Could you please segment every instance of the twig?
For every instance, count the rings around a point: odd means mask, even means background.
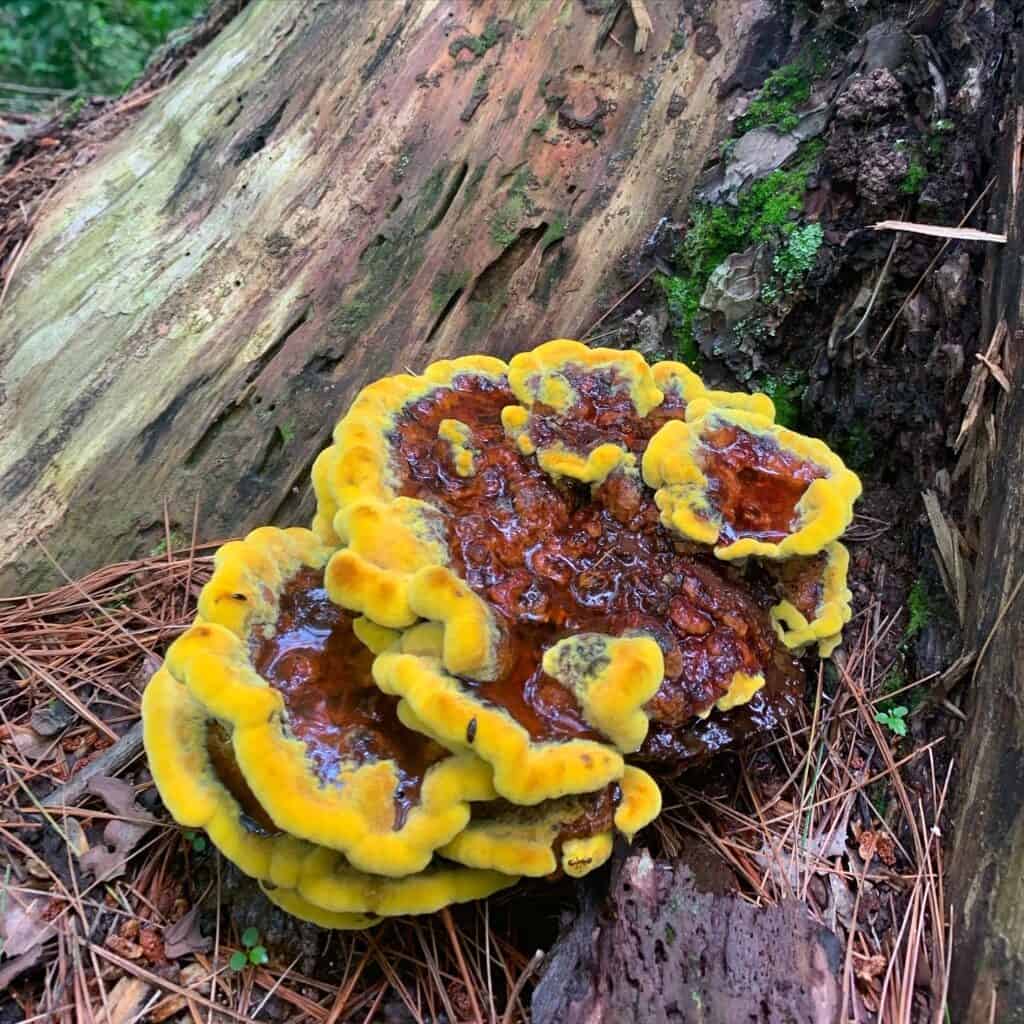
[[[654,274],[656,268],[652,267],[594,323],[590,327],[582,336],[585,341],[592,332],[620,305]]]
[[[537,950],[517,979],[510,993],[502,1019],[502,1024],[511,1024],[514,1008],[525,985],[543,960],[544,955],[541,950]]]
[[[43,806],[52,807],[59,810],[63,807],[73,807],[84,796],[91,778],[103,775],[112,775],[130,763],[141,753],[143,746],[143,735],[142,722],[139,721],[128,731],[98,757],[76,773],[70,781],[55,789],[41,801]]]

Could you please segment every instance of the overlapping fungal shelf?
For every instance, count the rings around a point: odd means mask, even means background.
[[[848,556],[840,540],[861,484],[826,445],[777,425],[767,396],[712,391],[682,363],[647,364],[640,356],[559,340],[504,361],[480,356],[435,363],[422,374],[387,377],[362,390],[312,469],[318,509],[311,530],[264,528],[220,549],[193,627],[174,643],[144,697],[145,740],[155,780],[172,815],[185,826],[200,828],[282,908],[327,927],[362,928],[390,915],[426,912],[496,892],[524,877],[585,874],[608,860],[616,834],[630,838],[661,811],[656,773],[675,773],[775,725],[793,709],[805,678],[798,656],[812,645],[828,657],[849,617]]]

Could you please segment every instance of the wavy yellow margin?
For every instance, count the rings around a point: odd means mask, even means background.
[[[207,711],[229,726],[236,759],[255,796],[278,827],[294,836],[344,852],[357,869],[398,877],[425,868],[434,850],[452,838],[470,819],[470,801],[491,799],[495,795],[489,766],[468,752],[443,759],[426,770],[419,804],[410,809],[402,829],[394,829],[394,794],[401,782],[396,764],[389,760],[344,769],[327,785],[311,769],[304,744],[287,733],[287,714],[282,697],[255,671],[249,656],[248,641],[256,624],[274,624],[279,590],[302,564],[320,567],[328,553],[310,531],[265,528],[222,548],[215,559],[215,572],[199,599],[209,618],[199,620],[170,646],[165,665]]]
[[[747,537],[714,548],[715,556],[726,561],[753,556],[777,560],[796,555],[814,555],[840,536],[852,520],[854,503],[861,494],[860,480],[823,441],[796,433],[758,414],[737,409],[711,408],[698,399],[688,407],[686,421],[669,421],[652,438],[642,458],[643,479],[652,488],[665,525],[689,539],[706,544],[718,543],[721,520],[707,497],[707,482],[698,451],[704,427],[712,425],[734,425],[751,433],[772,439],[780,448],[822,468],[825,475],[811,483],[797,504],[798,528],[777,543]]]

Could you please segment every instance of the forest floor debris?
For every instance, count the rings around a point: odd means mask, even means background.
[[[110,566],[47,593],[0,601],[0,838],[4,853],[0,1021],[76,1019],[131,1020],[386,1020],[527,1021],[530,992],[545,970],[536,953],[552,949],[562,917],[577,903],[572,882],[538,883],[451,913],[397,921],[367,933],[329,933],[286,919],[222,862],[204,836],[177,827],[159,804],[136,737],[140,693],[159,656],[191,620],[198,591],[211,572],[210,544]],[[639,840],[657,857],[674,858],[702,849],[728,868],[739,897],[762,906],[798,898],[813,919],[836,933],[844,952],[841,991],[850,1015],[889,1022],[933,1021],[943,1005],[951,925],[942,886],[943,814],[951,768],[941,736],[897,735],[880,721],[880,710],[903,704],[928,680],[886,686],[906,613],[882,603],[883,587],[860,604],[841,657],[820,667],[810,686],[806,715],[760,748],[675,780],[663,780],[666,812]],[[863,516],[853,526],[854,552],[890,525],[878,517]],[[264,949],[267,963],[250,961],[249,951]]]

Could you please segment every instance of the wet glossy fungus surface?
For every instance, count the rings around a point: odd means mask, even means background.
[[[538,449],[561,446],[584,456],[603,443],[616,443],[639,455],[653,435],[667,419],[681,416],[681,410],[672,397],[647,418],[638,416],[628,389],[613,369],[591,370],[584,372],[570,366],[560,374],[572,389],[577,399],[565,413],[539,403],[533,406],[530,424],[530,437]]]
[[[406,495],[429,501],[448,513],[448,540],[458,574],[494,608],[505,635],[503,671],[495,684],[465,680],[485,699],[506,706],[535,739],[595,735],[583,720],[574,696],[539,669],[543,652],[561,637],[585,631],[621,635],[637,629],[654,637],[662,648],[667,676],[648,708],[653,720],[679,727],[723,695],[737,670],[755,674],[776,656],[776,639],[765,611],[771,599],[750,589],[736,569],[723,566],[706,550],[678,539],[661,525],[652,492],[635,473],[616,473],[597,489],[552,479],[505,438],[499,417],[503,406],[516,403],[513,394],[499,384],[468,376],[458,379],[453,389],[437,391],[404,410],[396,429],[394,466]],[[617,433],[626,446],[639,453],[668,414],[682,415],[681,403],[660,411],[657,426],[622,405],[623,390],[600,384],[587,391],[574,382],[587,401],[587,414],[600,424],[600,437],[581,428],[565,435],[583,446],[604,442]],[[449,417],[469,425],[478,455],[475,475],[465,479],[456,474],[448,446],[437,438],[438,423]],[[802,675],[791,658],[787,669],[794,681]],[[546,430],[557,417],[553,410],[540,420]]]
[[[305,567],[286,584],[279,598],[279,613],[273,629],[253,640],[251,654],[255,669],[282,695],[288,714],[288,726],[293,734],[305,743],[310,764],[321,781],[330,782],[345,768],[390,759],[398,766],[399,783],[395,793],[396,828],[401,827],[409,808],[418,802],[421,783],[426,769],[447,753],[431,740],[402,726],[396,715],[397,699],[378,690],[371,677],[372,655],[352,632],[352,615],[330,602],[323,587],[323,571]]]
[[[822,553],[814,556],[793,558],[766,566],[766,570],[777,580],[780,596],[786,599],[809,620],[813,619],[823,599],[823,577],[828,557]]]
[[[754,738],[772,731],[794,712],[798,703],[802,673],[798,673],[795,659],[778,647],[773,662],[764,668],[765,686],[747,703],[693,722],[684,729],[676,729],[656,721],[651,723],[647,737],[635,760],[680,771],[702,764],[720,752],[745,747]]]
[[[237,763],[228,733],[217,721],[209,721],[206,728],[206,747],[214,773],[242,809],[241,822],[248,830],[258,834],[273,834],[280,831],[252,792]]]
[[[781,448],[772,438],[753,433],[731,424],[706,427],[701,436],[699,458],[708,481],[708,498],[723,518],[720,539],[728,542],[746,537],[772,542],[779,541],[797,526],[796,506],[812,481],[824,475],[821,468]]]

